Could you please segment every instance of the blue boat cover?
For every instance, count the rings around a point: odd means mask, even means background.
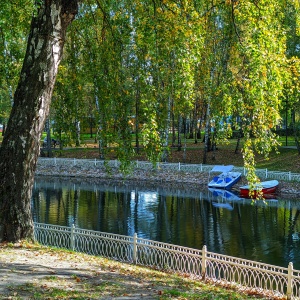
[[[233,165],[216,165],[216,167],[215,165],[211,171],[212,172],[227,172],[231,171],[234,167]]]

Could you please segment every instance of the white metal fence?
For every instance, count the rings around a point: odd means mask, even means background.
[[[36,240],[42,244],[52,246],[69,249],[94,255],[98,255],[123,262],[132,263],[166,271],[171,271],[189,275],[197,279],[208,279],[222,283],[229,283],[260,292],[270,292],[275,296],[285,296],[289,299],[300,299],[300,271],[293,269],[293,263],[289,264],[288,268],[279,267],[239,258],[228,256],[207,251],[206,246],[201,250],[173,245],[140,238],[135,235],[132,237],[81,229],[74,227],[68,227],[46,224],[34,223],[34,231]]]
[[[107,168],[118,168],[121,163],[117,160],[112,160],[108,161],[93,159],[95,160],[85,159],[76,159],[54,158],[39,158],[38,165],[42,166],[47,167],[55,166],[59,168],[64,168],[68,169],[73,167],[88,170],[102,169],[104,170]],[[154,169],[163,171],[186,172],[194,173],[205,172],[210,172],[215,165],[197,164],[171,163],[159,163],[154,167],[151,162],[141,161],[134,161],[130,164],[132,169],[150,170]],[[256,174],[262,179],[274,179],[288,181],[300,181],[300,173],[285,172],[275,171],[271,171],[267,169],[256,169]],[[242,167],[234,167],[233,171],[241,172],[242,174],[246,175],[246,169]],[[60,175],[64,175],[63,170]],[[65,175],[69,175],[66,171]]]

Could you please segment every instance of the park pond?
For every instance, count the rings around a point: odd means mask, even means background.
[[[68,226],[75,224],[76,227],[93,230],[131,236],[137,233],[138,237],[199,249],[206,245],[209,251],[280,266],[287,267],[289,262],[293,262],[295,269],[300,269],[300,241],[297,234],[300,230],[300,199],[268,199],[265,204],[261,201],[254,203],[249,199],[229,198],[225,195],[219,195],[206,189],[200,190],[182,190],[172,186],[158,187],[134,182],[102,180],[96,182],[55,177],[36,177],[32,199],[33,218],[35,222]]]

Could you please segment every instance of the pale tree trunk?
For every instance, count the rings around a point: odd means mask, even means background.
[[[40,7],[32,21],[26,52],[18,86],[14,96],[14,103],[0,152],[0,174],[1,178],[0,191],[0,241],[8,241],[15,242],[21,239],[33,239],[33,225],[30,205],[37,159],[39,154],[41,134],[48,114],[54,85],[62,53],[67,28],[74,18],[77,12],[78,0],[45,0],[40,2]]]
[[[45,126],[47,134],[46,147],[45,146],[47,153],[48,158],[53,156],[52,149],[52,141],[51,134],[50,121],[48,117],[45,123]],[[44,144],[44,141],[43,142]]]
[[[162,160],[163,162],[167,162],[168,158],[168,147],[169,141],[168,143],[169,136],[169,132],[171,116],[171,97],[169,94],[168,101],[168,106],[167,119],[165,125],[163,137],[163,147]]]
[[[206,164],[207,162],[207,154],[210,150],[210,99],[207,104],[206,116],[205,129],[205,133],[204,142],[205,142],[203,158],[203,164]]]

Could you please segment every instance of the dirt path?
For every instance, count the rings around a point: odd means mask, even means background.
[[[156,299],[164,300],[169,299],[207,299],[231,300],[260,298],[261,299],[282,299],[271,294],[263,298],[261,293],[250,289],[247,294],[246,289],[234,290],[227,285],[223,288],[212,283],[207,284],[200,280],[194,280],[185,276],[157,271],[129,264],[124,264],[107,259],[69,251],[56,249],[25,243],[10,245],[0,243],[0,299],[14,300],[25,299],[52,299],[80,299],[89,300],[104,299],[108,300],[115,299],[139,299],[143,300]]]
[[[104,259],[77,253],[66,252],[57,250],[27,248],[29,247],[6,247],[0,246],[0,299],[52,299],[56,298],[71,299],[77,298],[79,294],[81,299],[157,299],[163,287],[155,286],[142,275],[145,269],[129,265],[126,265]],[[158,276],[164,276],[163,273],[157,273]]]

